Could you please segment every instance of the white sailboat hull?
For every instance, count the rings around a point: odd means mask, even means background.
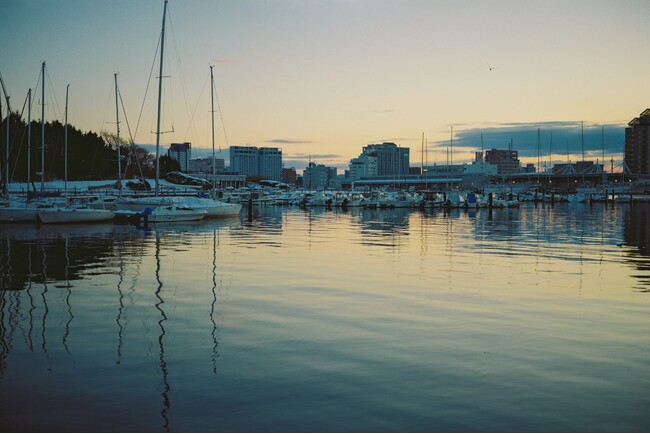
[[[24,206],[7,206],[5,207],[0,207],[0,222],[34,222],[38,221],[38,213],[40,209],[36,207]]]
[[[173,205],[175,203],[170,198],[154,197],[146,197],[144,198],[127,198],[119,199],[116,203],[116,210],[138,212],[143,212],[147,208],[154,208]]]
[[[60,223],[86,223],[107,221],[113,219],[114,213],[109,210],[103,210],[88,208],[54,208],[49,210],[45,210],[38,212],[38,217],[41,222],[45,224]]]
[[[192,208],[205,210],[207,213],[205,218],[212,218],[230,216],[238,216],[243,205],[239,204],[229,203],[217,200],[207,198],[191,197],[185,197],[178,201]]]
[[[202,209],[180,208],[174,206],[170,207],[160,207],[150,211],[148,210],[143,213],[143,215],[149,223],[162,223],[186,221],[197,221],[205,218],[207,211]]]

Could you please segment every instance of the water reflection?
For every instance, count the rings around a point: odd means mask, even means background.
[[[539,407],[552,408],[562,388],[548,389],[550,373],[566,360],[580,373],[566,381],[580,389],[585,381],[584,365],[601,365],[607,347],[617,354],[615,329],[591,331],[598,317],[623,334],[643,328],[645,320],[627,314],[650,287],[648,249],[649,206],[569,206],[559,204],[507,210],[304,210],[274,207],[255,209],[253,220],[149,227],[147,231],[129,226],[105,225],[89,228],[2,227],[0,238],[0,401],[0,430],[96,430],[104,412],[121,415],[116,431],[282,430],[341,430],[357,426],[358,415],[344,417],[346,409],[357,408],[371,431],[424,430],[438,426],[453,430],[459,407],[448,408],[434,389],[466,397],[467,415],[490,411],[489,423],[499,419],[501,410],[472,400],[508,386],[516,396],[519,379],[547,398]],[[636,352],[629,363],[646,385],[645,360]],[[325,407],[338,409],[332,418],[318,414]],[[54,396],[65,397],[55,411],[50,410]],[[572,348],[593,343],[584,353],[572,354]],[[514,367],[512,377],[500,372],[498,366]],[[414,391],[427,408],[411,401]],[[36,417],[20,417],[21,407]],[[540,359],[541,369],[526,376]],[[483,425],[468,423],[469,432]],[[378,413],[396,417],[372,418]],[[563,342],[567,329],[573,337]],[[559,422],[555,427],[576,428]]]
[[[626,245],[633,246],[637,249],[628,252],[627,258],[640,273],[638,277],[642,284],[639,290],[645,292],[650,292],[650,263],[644,258],[650,256],[650,204],[634,204],[627,208],[624,218],[624,240]]]

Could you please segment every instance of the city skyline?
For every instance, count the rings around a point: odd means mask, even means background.
[[[225,157],[228,146],[245,145],[282,148],[285,165],[303,169],[308,159],[343,169],[370,143],[394,142],[412,150],[411,163],[419,166],[422,132],[428,142],[428,163],[444,163],[453,125],[454,162],[470,162],[483,134],[484,147],[505,149],[512,138],[523,162],[537,163],[537,128],[541,128],[541,155],[549,162],[550,137],[553,133],[553,162],[581,159],[581,122],[584,122],[586,160],[602,158],[601,125],[605,130],[605,159],[615,158],[620,165],[626,124],[650,105],[644,79],[650,60],[637,54],[636,43],[650,36],[644,20],[650,10],[650,3],[639,1],[558,2],[398,1],[339,0],[303,2],[294,0],[223,2],[170,0],[168,8],[163,100],[162,145],[164,150],[173,142],[190,141],[198,156],[211,148],[209,65],[215,65],[217,146]],[[117,77],[128,121],[138,144],[155,144],[156,48],[160,34],[163,0],[103,3],[68,0],[61,2],[12,0],[1,3],[0,12],[10,20],[0,31],[5,40],[12,40],[0,52],[0,67],[14,111],[21,108],[29,87],[35,88],[41,61],[47,63],[46,121],[60,120],[66,84],[70,83],[70,123],[83,130],[115,131],[114,72]],[[32,118],[40,119],[40,108],[33,101]],[[128,137],[124,118],[121,132]]]

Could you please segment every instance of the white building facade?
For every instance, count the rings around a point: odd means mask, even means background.
[[[230,171],[248,176],[272,180],[281,181],[282,177],[282,150],[279,148],[271,148],[248,146],[230,146]]]

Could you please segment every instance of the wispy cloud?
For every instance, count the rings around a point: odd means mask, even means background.
[[[307,140],[289,139],[273,139],[271,140],[266,140],[265,143],[286,144],[290,144],[288,145],[295,144],[311,144],[315,142]]]

